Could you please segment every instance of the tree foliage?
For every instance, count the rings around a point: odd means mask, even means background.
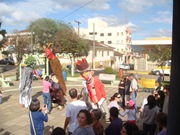
[[[28,38],[28,35],[24,36],[20,35],[18,31],[17,33],[14,33],[14,37],[13,35],[10,41],[10,44],[15,46],[15,48],[14,52],[19,56],[17,56],[19,63],[21,60],[23,55],[25,54],[29,54],[31,53],[31,49],[32,49],[30,45],[31,44],[31,40],[29,36]]]
[[[36,46],[39,45],[39,47],[43,49],[43,45],[44,46],[50,43],[53,43],[52,47],[56,53],[64,53],[69,55],[71,61],[72,69],[72,75],[73,77],[74,60],[76,57],[87,56],[89,51],[89,46],[87,42],[83,39],[78,36],[80,35],[78,35],[70,24],[67,24],[62,21],[56,21],[49,19],[45,18],[41,18],[33,22],[32,21],[28,27],[29,31],[31,31],[32,32],[34,37],[35,37],[35,42]]]
[[[3,37],[3,39],[4,40],[0,41],[0,50],[2,48],[5,43],[6,43],[7,39],[5,36],[7,32],[5,31],[7,30],[2,29],[4,30],[0,30],[0,33]]]
[[[74,58],[83,56],[87,56],[89,51],[88,41],[87,43],[86,40],[83,39],[79,37],[79,36],[75,31],[70,25],[64,24],[61,22],[60,21],[59,26],[60,30],[57,37],[58,37],[56,41],[56,44],[59,51],[60,49],[60,53],[72,54],[70,56],[74,57]]]
[[[148,60],[151,61],[161,63],[163,62],[171,59],[171,47],[161,46],[154,46],[156,47],[152,48],[148,54],[149,56]]]
[[[16,80],[19,80],[19,66],[23,57],[24,54],[29,54],[31,53],[31,49],[32,49],[30,45],[31,43],[30,35],[26,34],[28,35],[21,35],[21,34],[18,30],[14,31],[13,36],[12,36],[9,44],[14,46],[14,50],[11,52],[8,53],[13,53],[17,54],[16,73]]]
[[[55,41],[57,33],[58,33],[59,29],[57,23],[57,22],[51,19],[43,18],[39,19],[38,19],[30,23],[29,27],[28,25],[28,30],[33,33],[33,35],[35,38],[35,43],[38,43],[40,48],[44,47],[43,46],[48,44],[49,43],[53,43]]]
[[[87,42],[79,37],[76,33],[72,26],[61,21],[57,21],[45,18],[41,18],[33,22],[32,21],[28,27],[29,31],[31,31],[32,32],[34,37],[35,37],[35,43],[36,45],[39,44],[41,48],[45,45],[50,44],[48,43],[53,43],[53,47],[57,53],[62,53],[71,54],[70,56],[74,57],[87,56],[89,50]]]
[[[148,60],[150,61],[157,62],[160,67],[161,67],[163,73],[164,75],[164,67],[165,69],[164,65],[165,61],[167,61],[171,59],[171,49],[170,47],[162,46],[155,46],[154,49],[153,47],[149,53],[149,57]],[[164,81],[164,78],[163,79]]]

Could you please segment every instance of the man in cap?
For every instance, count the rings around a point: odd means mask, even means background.
[[[100,108],[106,115],[106,120],[109,120],[109,112],[107,107],[106,98],[106,93],[104,89],[104,85],[102,83],[99,79],[98,77],[93,76],[94,72],[94,71],[91,70],[90,67],[85,58],[81,59],[83,60],[78,60],[76,63],[76,65],[77,69],[81,76],[85,79],[87,87],[89,99],[90,99],[92,106],[93,109]]]

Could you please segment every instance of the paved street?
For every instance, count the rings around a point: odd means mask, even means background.
[[[3,100],[4,100],[3,104],[0,104],[0,135],[28,135],[29,133],[29,124],[28,109],[22,108],[19,103],[19,94],[18,89],[19,81],[13,81],[14,86],[0,88],[2,90],[3,94]],[[45,135],[50,135],[51,131],[56,127],[59,126],[63,127],[64,122],[65,118],[65,109],[60,111],[56,108],[53,108],[52,112],[49,116],[49,120],[45,125]],[[80,91],[82,87],[81,83],[83,79],[81,78],[76,78],[68,77],[66,83],[68,90],[72,88],[77,88],[79,92]],[[33,98],[37,97],[41,102],[42,104],[42,90],[41,81],[34,81],[32,85],[34,90],[33,94]],[[105,91],[106,89],[108,100],[111,95],[113,95],[116,91],[117,93],[117,88],[118,82],[117,80],[113,86],[109,84],[105,84]],[[144,98],[151,93],[140,92],[139,91],[138,96],[137,104],[140,105],[143,99]],[[65,98],[67,99],[67,105],[70,101],[70,98],[68,94]],[[109,124],[104,121],[102,121],[105,127]],[[138,121],[139,125],[141,125],[141,121]],[[123,120],[126,120],[126,117],[124,117]]]

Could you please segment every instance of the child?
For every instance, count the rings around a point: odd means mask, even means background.
[[[129,100],[128,102],[127,100],[127,106],[124,112],[119,112],[120,116],[124,117],[127,113],[128,116],[128,118],[127,122],[130,123],[136,124],[136,115],[135,102],[133,100]]]
[[[0,104],[2,104],[2,95],[3,97],[1,90],[0,92]]]
[[[100,121],[101,117],[102,119],[102,111],[99,109],[94,109],[91,111],[91,115],[93,120],[93,124],[92,124],[95,134],[96,135],[104,135],[104,128],[101,122]]]
[[[43,80],[43,93],[44,105],[47,105],[48,111],[49,115],[50,114],[52,101],[51,102],[51,97],[50,93],[51,83],[50,84],[49,79],[50,79],[48,75],[47,77],[46,75],[45,80]]]
[[[44,133],[44,121],[46,122],[48,121],[48,117],[47,112],[48,112],[47,107],[42,107],[41,111],[40,108],[40,101],[37,99],[33,99],[29,107],[30,113],[29,111],[30,125],[30,129],[31,135],[43,135]]]

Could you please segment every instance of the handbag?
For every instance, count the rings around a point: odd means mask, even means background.
[[[34,122],[33,121],[31,111],[30,113],[30,117],[33,129],[34,133],[34,135],[36,135],[35,127],[34,126]]]

